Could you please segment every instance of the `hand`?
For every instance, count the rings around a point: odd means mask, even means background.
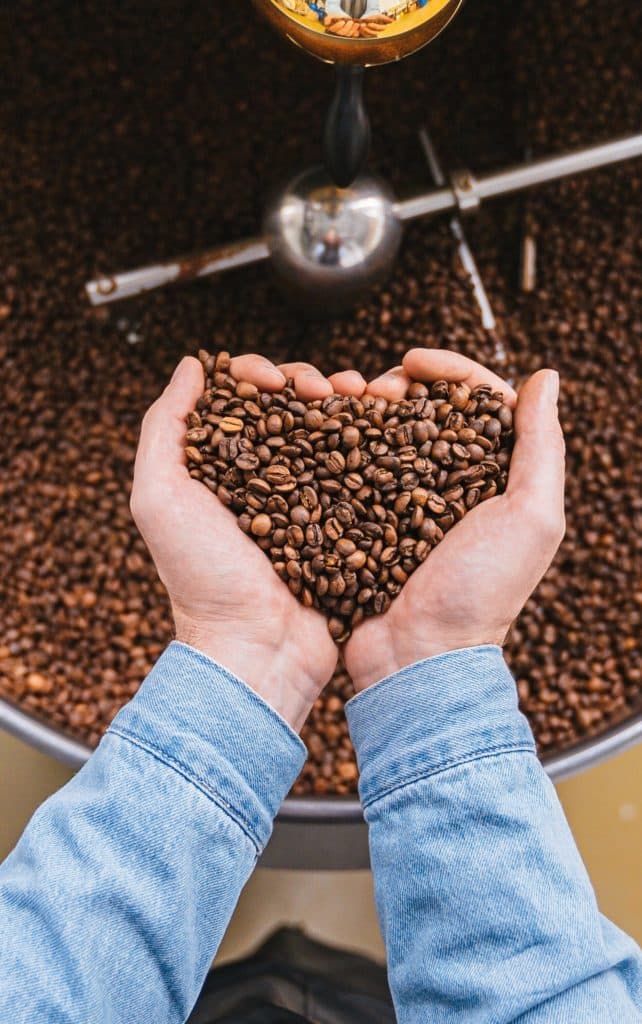
[[[359,36],[359,31],[358,22],[351,18],[330,15],[325,17],[323,24],[328,33],[347,38],[355,38]]]
[[[538,371],[521,389],[518,397],[508,385],[476,363],[449,351],[416,349],[407,354],[401,366],[368,385],[368,391],[395,401],[403,397],[412,379],[426,382],[441,379],[466,382],[470,387],[486,383],[503,392],[505,403],[515,409],[514,422],[516,439],[506,493],[486,501],[473,510],[449,532],[410,579],[385,616],[368,619],[355,632],[345,648],[346,666],[358,691],[412,663],[451,650],[485,644],[503,644],[511,624],[550,565],[564,534],[564,442],[557,411],[559,377],[553,370]]]
[[[349,17],[343,17],[335,15],[327,15],[323,23],[328,33],[348,38],[375,38],[388,25],[394,20],[384,15],[372,15],[356,20]]]
[[[196,358],[183,359],[165,391],[145,416],[137,455],[131,505],[132,513],[170,597],[178,639],[207,654],[251,686],[296,729],[300,729],[312,705],[335,668],[337,653],[323,616],[311,609],[304,609],[276,575],[266,555],[239,529],[235,517],[201,483],[189,477],[184,455],[186,418],[205,388],[203,370]],[[305,363],[287,364],[279,370],[260,356],[242,356],[232,361],[231,374],[269,392],[282,390],[288,377],[293,377],[298,396],[303,400],[322,398],[334,392],[363,394],[366,382],[355,372],[342,373],[327,379]]]

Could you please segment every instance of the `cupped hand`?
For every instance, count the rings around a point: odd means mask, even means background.
[[[528,380],[517,395],[510,386],[479,365],[453,352],[417,349],[407,353],[402,365],[369,384],[368,391],[392,401],[403,398],[411,381],[430,382],[441,379],[475,385],[488,384],[504,393],[504,401],[514,409],[515,444],[506,492],[476,507],[446,535],[406,584],[386,615],[369,619],[356,629],[345,650],[346,665],[358,691],[419,660],[452,650],[486,644],[503,644],[510,626],[551,563],[564,534],[564,441],[557,410],[559,379],[555,371],[541,370]]]
[[[335,666],[338,652],[329,635],[325,618],[314,610],[304,608],[278,578],[265,554],[239,529],[235,516],[198,481],[189,477],[184,454],[186,418],[205,388],[201,363],[189,357],[182,360],[165,391],[144,417],[136,463],[131,503],[132,513],[171,599],[177,638],[210,656],[251,686],[298,731]],[[288,364],[280,370],[260,356],[243,356],[233,360],[230,371],[235,378],[249,381],[264,391],[275,392],[285,387],[286,375],[294,377],[298,398],[312,401],[335,391],[348,394],[364,392],[366,382],[357,374],[339,374],[328,380],[305,364]]]

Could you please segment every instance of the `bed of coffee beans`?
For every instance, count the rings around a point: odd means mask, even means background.
[[[305,607],[320,609],[328,618],[329,633],[337,643],[344,643],[365,617],[385,613],[408,579],[452,527],[477,505],[505,491],[510,461],[513,415],[502,394],[483,384],[471,390],[465,383],[410,383],[405,399],[395,402],[365,394],[362,398],[335,395],[308,403],[299,402],[291,380],[281,392],[261,394],[254,384],[230,376],[230,354],[224,351],[215,356],[200,350],[206,389],[188,418],[185,453],[191,478],[202,481],[238,518],[238,525],[270,557],[274,570]]]
[[[88,309],[81,289],[88,277],[257,233],[265,197],[284,178],[319,159],[323,116],[332,93],[331,71],[281,42],[259,19],[245,18],[243,5],[226,5],[225,31],[212,24],[210,7],[166,0],[122,6],[46,1],[6,6],[0,14],[0,60],[5,73],[0,104],[2,224],[0,235],[0,694],[93,746],[121,704],[129,698],[172,634],[167,599],[128,512],[128,494],[140,419],[182,355],[203,348],[261,352],[278,362],[307,359],[326,373],[355,365],[369,378],[397,363],[408,348],[422,345],[450,347],[484,363],[514,384],[543,365],[561,370],[560,407],[568,445],[567,537],[551,570],[516,623],[507,653],[542,754],[559,750],[639,710],[642,694],[642,415],[639,407],[642,331],[642,163],[637,162],[489,204],[466,227],[498,321],[496,332],[485,332],[444,219],[415,223],[407,230],[394,276],[348,317],[310,321],[288,308],[263,266],[98,312]],[[474,0],[430,48],[394,66],[367,72],[366,94],[373,127],[372,163],[404,197],[426,186],[428,177],[415,130],[427,118],[444,166],[498,167],[522,158],[527,144],[537,156],[639,130],[642,105],[642,4],[607,0]],[[303,734],[311,755],[295,790],[301,793],[349,793],[356,788],[356,768],[342,710],[352,686],[342,668],[315,706]],[[537,243],[537,284],[530,295],[518,291],[519,254],[526,213]]]

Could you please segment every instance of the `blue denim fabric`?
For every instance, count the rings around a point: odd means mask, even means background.
[[[301,742],[273,710],[226,670],[184,645],[171,644],[132,702],[120,713],[87,766],[37,812],[15,850],[0,869],[0,1024],[181,1024],[188,1016],[243,886],[269,836],[272,819],[306,756]],[[355,698],[347,710],[362,769],[362,793],[369,823],[378,902],[387,947],[391,981],[400,1022],[521,1022],[525,1024],[623,1024],[641,1019],[641,955],[635,944],[601,917],[556,797],[534,756],[531,732],[517,709],[513,683],[497,648],[481,648],[419,663]]]
[[[368,824],[378,910],[387,950],[390,982],[399,1024],[508,1024],[626,1024],[642,1020],[642,955],[635,943],[599,914],[594,894],[553,788],[537,760],[530,727],[518,710],[515,686],[498,647],[483,647],[455,652],[418,663],[362,693],[348,704],[347,715],[361,770],[360,790]]]
[[[37,811],[18,845],[0,869],[0,1023],[9,1024],[176,1024],[188,1018],[239,896],[271,832],[272,819],[303,765],[306,749],[286,723],[251,690],[216,663],[176,642],[163,654],[134,700],[120,712],[93,757],[74,779]]]

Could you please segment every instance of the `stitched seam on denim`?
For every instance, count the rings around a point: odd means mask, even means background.
[[[222,675],[226,682],[232,681],[235,686],[240,686],[246,698],[264,712],[268,712],[271,718],[285,734],[290,743],[294,742],[298,749],[307,756],[307,750],[300,737],[289,723],[263,698],[248,684],[222,665],[202,652],[181,641],[173,640],[166,650],[173,646],[181,649],[182,654],[186,654],[190,657],[194,657],[207,669],[211,672],[212,666]]]
[[[179,760],[172,757],[156,747],[141,740],[136,736],[120,728],[111,727],[107,733],[116,735],[138,747],[157,759],[192,784],[217,806],[241,829],[260,855],[263,848],[250,824],[238,810],[230,805],[201,778]]]
[[[429,672],[441,668],[446,664],[447,668],[452,660],[460,660],[471,661],[471,656],[476,657],[486,656],[492,653],[498,653],[505,669],[510,677],[510,672],[503,656],[502,648],[494,644],[485,644],[467,648],[460,648],[429,657],[413,663],[386,676],[371,684],[351,698],[346,704],[346,708],[352,710],[363,706],[367,707],[366,695],[372,697],[390,684],[397,683],[407,683],[408,678],[414,678],[418,672]],[[431,677],[429,681],[433,686],[436,680]],[[440,678],[437,682],[444,682]],[[471,666],[466,666],[469,671]]]
[[[452,769],[456,767],[503,753],[529,753],[535,757],[536,753],[532,746],[516,745],[502,745],[471,752],[470,754],[439,766],[416,774],[378,793],[363,803],[364,809],[393,793],[417,782]]]

